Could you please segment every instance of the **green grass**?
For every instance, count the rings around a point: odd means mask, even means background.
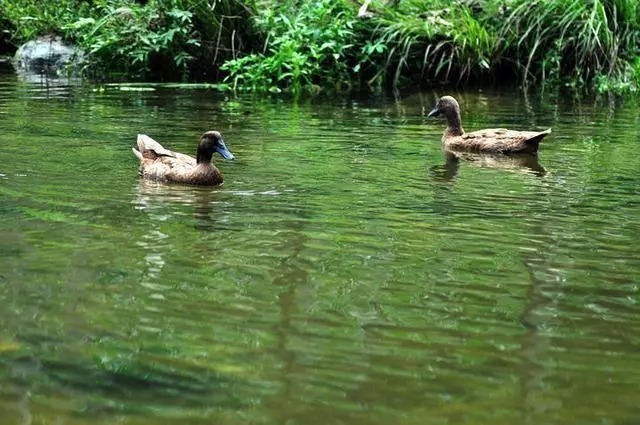
[[[0,26],[11,33],[11,42],[16,45],[42,34],[57,33],[82,47],[86,53],[85,71],[94,77],[110,79],[226,81],[228,87],[236,90],[310,92],[325,90],[345,90],[367,86],[375,88],[505,83],[550,84],[590,90],[625,92],[637,90],[639,83],[637,58],[640,53],[640,7],[637,0],[431,0],[372,1],[370,19],[358,19],[356,15],[361,2],[350,0],[151,0],[144,2],[129,0],[53,0],[44,3],[36,0],[0,0]]]
[[[85,53],[85,72],[95,78],[115,78],[153,80],[186,80],[192,75],[197,78],[221,78],[217,68],[225,61],[233,57],[235,51],[248,47],[242,39],[252,34],[245,24],[249,19],[252,9],[233,0],[212,1],[202,0],[150,0],[146,3],[132,0],[97,0],[93,1],[63,0],[54,0],[43,2],[36,0],[0,0],[0,16],[4,17],[4,24],[10,32],[12,41],[16,46],[38,36],[54,33],[78,45]]]
[[[605,1],[599,0],[518,0],[513,3],[500,36],[506,41],[502,55],[511,57],[518,68],[519,73],[524,81],[564,80],[577,85],[589,84],[597,76],[615,78],[623,75],[630,59],[637,55],[638,31],[638,7],[636,1],[624,0]]]
[[[380,17],[375,17],[376,25],[364,50],[367,61],[382,64],[376,77],[383,77],[384,82],[397,86],[403,83],[403,77],[426,83],[450,84],[485,77],[490,70],[494,55],[493,47],[496,43],[495,32],[484,25],[473,15],[471,9],[461,4],[450,7],[443,7],[437,2],[411,0],[403,2],[396,8],[384,9]]]
[[[326,88],[338,88],[351,85],[353,69],[350,65],[354,56],[354,40],[355,10],[348,9],[342,2],[333,0],[320,0],[312,2],[265,2],[257,11],[252,21],[254,26],[262,33],[265,41],[261,50],[228,61],[222,68],[230,73],[226,80],[236,89],[278,92],[284,90],[296,92],[304,91],[316,91]]]

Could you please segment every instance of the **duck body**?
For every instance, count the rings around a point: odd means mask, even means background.
[[[142,178],[162,182],[215,186],[223,183],[223,175],[212,163],[213,152],[217,152],[227,159],[233,159],[234,157],[225,146],[221,134],[215,131],[208,131],[202,135],[197,150],[196,158],[177,152],[170,151],[147,135],[138,134],[136,148],[131,149],[140,162],[139,174]]]
[[[445,149],[459,151],[477,153],[513,154],[520,153],[528,153],[533,154],[537,153],[540,141],[547,135],[551,133],[550,129],[541,132],[527,131],[518,131],[503,129],[486,129],[455,136],[443,137],[443,142]]]
[[[504,129],[486,129],[473,132],[465,133],[461,125],[460,110],[457,102],[452,96],[444,96],[438,100],[436,107],[429,113],[429,117],[444,115],[448,124],[442,139],[445,150],[478,153],[509,154],[536,154],[541,140],[547,135],[551,133],[551,129],[540,131],[520,131]]]

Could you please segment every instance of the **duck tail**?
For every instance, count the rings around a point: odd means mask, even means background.
[[[132,151],[137,158],[141,161],[142,161],[143,157],[142,153],[138,150],[136,148],[132,148]]]
[[[138,151],[142,153],[148,151],[152,151],[158,156],[176,156],[173,152],[166,149],[159,143],[150,137],[146,135],[142,134],[137,134],[137,145]]]
[[[524,141],[527,146],[528,146],[530,151],[533,152],[537,152],[539,143],[540,143],[545,136],[551,133],[551,128],[548,129],[537,133],[536,133]]]

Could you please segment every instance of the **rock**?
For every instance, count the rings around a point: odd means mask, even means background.
[[[28,42],[19,47],[15,54],[13,61],[15,69],[19,72],[34,73],[42,75],[53,76],[66,76],[73,73],[78,70],[81,63],[82,54],[75,48],[71,45],[65,44],[59,36],[49,35]]]

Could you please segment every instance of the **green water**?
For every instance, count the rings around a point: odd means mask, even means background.
[[[0,424],[48,424],[632,424],[640,422],[640,313],[638,289],[640,278],[640,106],[637,100],[576,100],[552,94],[527,97],[519,91],[454,93],[461,102],[466,130],[488,127],[553,128],[534,164],[477,157],[447,162],[439,144],[443,122],[426,118],[437,93],[390,98],[323,98],[294,102],[281,98],[225,96],[210,90],[157,87],[154,91],[94,90],[90,87],[43,86],[18,82],[13,75],[0,75]],[[226,179],[222,188],[171,186],[140,182],[131,149],[137,133],[146,133],[172,149],[192,153],[201,131],[219,129],[236,161],[216,160]]]

